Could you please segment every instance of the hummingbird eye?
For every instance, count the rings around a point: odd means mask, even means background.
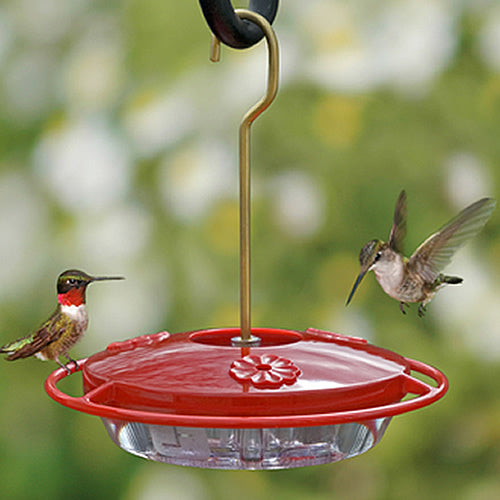
[[[376,262],[380,259],[382,255],[381,252],[377,252],[375,256],[374,261]]]
[[[67,281],[68,284],[71,285],[75,285],[77,282],[78,281],[74,278],[69,278]]]

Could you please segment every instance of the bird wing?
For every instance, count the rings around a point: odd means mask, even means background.
[[[40,351],[61,337],[69,326],[71,321],[65,314],[58,315],[56,311],[37,331],[29,335],[14,341],[4,346],[0,349],[0,353],[4,353],[8,354],[7,360],[14,360],[31,356]]]
[[[496,200],[489,198],[483,198],[462,210],[457,216],[452,219],[439,230],[428,238],[421,244],[410,258],[408,263],[409,269],[421,275],[426,281],[430,282],[434,281],[441,271],[450,261],[455,252],[466,242],[477,234],[484,226],[490,217],[496,205]]]
[[[402,190],[399,195],[395,208],[393,223],[390,233],[388,241],[390,248],[401,254],[404,254],[404,239],[406,235],[406,221],[407,215],[406,194],[405,190]]]

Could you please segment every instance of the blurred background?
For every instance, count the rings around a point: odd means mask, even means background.
[[[130,500],[294,499],[423,499],[490,500],[500,498],[500,220],[498,209],[479,237],[461,250],[447,270],[464,278],[464,285],[439,292],[424,319],[418,319],[415,306],[403,317],[396,302],[384,294],[371,274],[365,279],[348,309],[343,304],[358,272],[358,251],[369,238],[387,238],[398,193],[404,187],[409,195],[407,253],[469,203],[486,195],[499,197],[500,163],[500,6],[496,0],[288,0],[281,3],[275,26],[281,46],[281,86],[275,103],[252,127],[253,250],[252,263],[253,325],[304,330],[310,326],[364,337],[376,344],[441,368],[451,381],[448,395],[432,407],[395,418],[382,442],[368,454],[338,464],[275,472],[231,472],[190,469],[154,463],[129,455],[113,445],[99,419],[64,408],[46,397],[42,382],[57,365],[32,359],[0,364],[0,482],[3,499],[105,498]],[[238,325],[237,132],[242,115],[264,92],[267,62],[264,44],[243,52],[223,47],[220,64],[209,63],[209,31],[196,0],[3,0],[0,4],[0,286],[0,345],[28,333],[41,323],[55,307],[55,277],[66,268],[79,268],[93,274],[124,274],[128,280],[89,288],[90,327],[85,338],[71,353],[84,358],[113,342],[165,329],[171,332]],[[81,385],[77,374],[64,386],[78,394]]]

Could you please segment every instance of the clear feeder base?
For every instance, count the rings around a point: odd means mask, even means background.
[[[239,429],[179,427],[128,422],[103,418],[104,425],[113,441],[125,451],[155,461],[178,465],[206,468],[233,470],[269,470],[317,465],[336,462],[364,453],[380,441],[392,417],[386,417],[363,422],[309,427],[283,428]]]

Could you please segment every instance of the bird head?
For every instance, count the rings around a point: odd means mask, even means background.
[[[66,270],[58,276],[57,284],[58,302],[63,305],[73,305],[77,306],[85,303],[85,294],[87,286],[91,283],[96,281],[115,280],[125,279],[122,277],[91,276],[81,270]]]
[[[387,243],[377,239],[373,239],[366,243],[362,248],[359,255],[360,268],[360,272],[347,299],[346,305],[349,304],[358,286],[367,272],[374,269],[379,261],[383,258],[384,250],[388,247]]]

